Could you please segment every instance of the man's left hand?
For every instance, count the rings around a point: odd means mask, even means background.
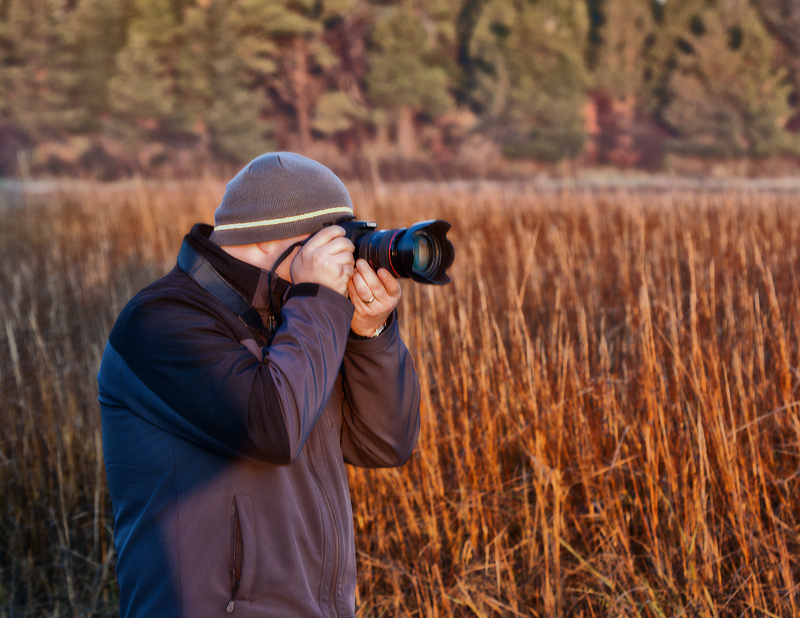
[[[368,337],[372,336],[380,326],[384,324],[396,307],[401,297],[401,288],[399,283],[388,270],[381,268],[376,273],[365,259],[358,259],[355,264],[356,268],[353,276],[348,283],[349,296],[355,307],[355,311],[351,324],[351,330],[358,335]]]

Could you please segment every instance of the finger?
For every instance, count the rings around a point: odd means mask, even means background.
[[[358,292],[353,282],[354,277],[348,281],[348,287],[349,297],[351,301],[356,307],[357,311],[363,310],[363,302],[360,297]]]
[[[384,288],[389,295],[394,298],[401,296],[401,287],[399,282],[386,268],[380,268],[377,273],[377,274]]]
[[[341,254],[349,257],[350,260],[353,261],[354,246],[350,240],[344,237],[336,237],[322,245],[307,243],[305,249],[308,254],[314,254],[320,256],[337,256]]]
[[[361,275],[368,286],[373,289],[379,289],[383,287],[383,285],[377,274],[366,260],[360,257],[356,262],[356,269]]]
[[[370,300],[375,298],[375,294],[371,288],[366,282],[360,271],[356,271],[353,277],[352,282],[357,296],[363,301],[365,305],[371,304]]]
[[[345,231],[341,226],[335,225],[324,227],[316,233],[307,241],[305,246],[311,248],[318,248],[327,244],[338,237],[344,237]]]
[[[393,298],[399,298],[401,293],[400,284],[388,270],[384,268],[379,268],[377,274],[365,260],[359,259],[356,263],[357,271],[363,276],[365,281],[372,291],[378,291],[385,290],[388,295]]]
[[[350,298],[356,308],[356,313],[366,316],[376,315],[385,309],[382,303],[375,296],[370,293],[365,293],[362,289],[358,288],[354,282],[357,273],[348,283],[348,289],[350,294]]]
[[[353,257],[355,248],[354,244],[347,237],[336,237],[330,241],[324,246],[325,250],[331,253],[346,253]]]
[[[351,266],[354,270],[355,262],[353,256],[353,254],[345,251],[334,253],[327,255],[325,259],[335,264],[343,265],[347,265]]]

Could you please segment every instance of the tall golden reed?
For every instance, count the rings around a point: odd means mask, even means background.
[[[449,219],[458,253],[451,285],[441,288],[405,283],[400,315],[403,334],[413,352],[423,389],[423,426],[416,454],[402,470],[351,472],[359,567],[361,616],[791,616],[800,613],[800,426],[798,396],[800,356],[800,193],[783,191],[656,189],[563,189],[527,184],[464,183],[352,188],[359,215],[389,228],[432,217]],[[112,616],[116,612],[110,508],[102,468],[95,374],[114,317],[130,294],[171,267],[181,237],[195,220],[210,221],[224,184],[222,182],[63,185],[45,194],[27,196],[27,207],[3,209],[2,242],[0,464],[0,616]]]

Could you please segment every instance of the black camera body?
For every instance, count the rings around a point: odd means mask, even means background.
[[[355,244],[355,259],[364,258],[374,270],[383,267],[390,271],[395,277],[408,278],[420,283],[443,285],[450,282],[450,277],[445,273],[454,261],[455,252],[453,244],[445,237],[451,226],[449,222],[442,220],[429,220],[416,223],[408,228],[378,230],[376,222],[351,219],[344,219],[335,223],[344,228],[346,236]]]

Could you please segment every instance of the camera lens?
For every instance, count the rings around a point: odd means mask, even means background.
[[[426,270],[429,264],[431,249],[430,241],[424,235],[417,235],[414,239],[414,258],[413,267],[415,271],[420,272]]]
[[[351,220],[346,220],[336,223],[344,228],[347,236],[355,245],[355,257],[364,259],[376,270],[381,267],[390,270],[394,276],[410,278],[418,282],[439,285],[449,283],[450,279],[446,272],[454,260],[454,246],[445,236],[451,225],[444,220],[430,220],[416,223],[409,228],[377,230],[374,222]]]

